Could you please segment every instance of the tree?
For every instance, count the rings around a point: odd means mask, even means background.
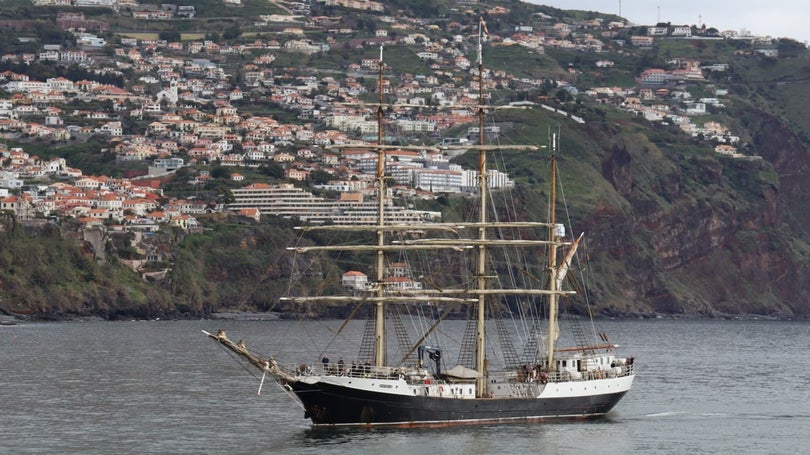
[[[224,179],[230,178],[231,174],[231,170],[229,168],[222,166],[217,166],[211,170],[210,174],[212,178],[226,178]]]
[[[779,38],[777,47],[780,57],[797,57],[806,53],[807,49],[806,44],[787,38]]]
[[[159,32],[159,39],[164,40],[170,42],[177,42],[181,41],[181,33],[176,30],[167,30]]]
[[[284,170],[282,166],[275,162],[271,162],[266,165],[261,167],[261,172],[265,175],[275,178],[279,179],[283,178],[284,174]]]
[[[309,179],[314,185],[324,184],[328,183],[333,177],[330,173],[321,169],[317,169],[309,174]]]
[[[559,89],[556,93],[555,95],[558,101],[561,102],[565,102],[572,101],[573,97],[567,90],[563,89]]]
[[[233,194],[229,188],[222,186],[219,189],[219,202],[225,204],[229,204],[235,202],[235,198]]]
[[[238,24],[235,22],[232,26],[224,30],[222,36],[223,40],[233,40],[239,37],[242,33],[240,28]]]

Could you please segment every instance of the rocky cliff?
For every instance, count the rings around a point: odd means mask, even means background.
[[[600,309],[609,314],[632,315],[736,316],[753,314],[777,317],[807,317],[810,313],[807,295],[808,248],[806,242],[810,214],[804,208],[804,196],[810,188],[807,176],[808,150],[779,120],[762,112],[746,111],[738,115],[751,126],[752,145],[762,159],[734,159],[717,155],[691,152],[687,143],[654,144],[646,137],[623,129],[591,128],[588,133],[601,160],[602,177],[611,184],[618,198],[603,201],[582,223],[584,230],[599,234],[590,238],[594,266],[598,267],[596,300]]]

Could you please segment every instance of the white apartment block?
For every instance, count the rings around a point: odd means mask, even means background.
[[[460,192],[462,189],[462,182],[463,172],[459,171],[432,169],[421,169],[413,173],[413,186],[425,191],[438,192]]]
[[[515,182],[508,178],[508,174],[507,174],[497,170],[488,170],[487,185],[489,189],[499,189],[513,187]],[[465,191],[477,189],[479,185],[478,178],[478,172],[474,170],[463,170],[462,186]]]
[[[232,190],[234,202],[228,205],[228,209],[236,211],[248,208],[256,208],[263,214],[285,217],[285,218],[296,217],[303,221],[315,223],[321,223],[329,221],[339,224],[376,224],[378,209],[376,201],[358,201],[328,200],[296,187],[291,184],[270,185],[266,184],[253,184],[246,187]],[[441,218],[441,212],[412,210],[397,206],[387,202],[386,224],[428,222]]]
[[[432,132],[436,130],[436,122],[427,120],[397,120],[396,123],[404,132]]]
[[[26,93],[34,91],[46,92],[51,90],[47,82],[33,81],[11,81],[5,85],[5,89],[10,92],[26,92]]]

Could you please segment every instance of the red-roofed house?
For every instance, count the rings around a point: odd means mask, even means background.
[[[247,217],[253,219],[258,222],[260,221],[261,213],[257,208],[245,208],[239,210],[237,214],[241,216]]]

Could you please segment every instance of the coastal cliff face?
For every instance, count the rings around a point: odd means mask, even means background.
[[[685,153],[676,146],[657,146],[634,136],[612,141],[613,145],[601,150],[603,176],[626,204],[602,204],[582,222],[584,231],[600,233],[590,239],[594,252],[597,309],[608,314],[629,315],[733,316],[754,314],[776,317],[810,317],[808,301],[808,235],[810,216],[804,197],[810,190],[810,181],[807,177],[809,153],[794,134],[776,119],[761,112],[750,111],[739,115],[750,125],[751,143],[763,160],[737,160],[726,157]],[[607,143],[610,131],[592,130],[589,135],[598,143]]]

